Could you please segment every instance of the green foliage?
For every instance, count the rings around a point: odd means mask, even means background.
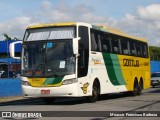
[[[5,37],[5,40],[11,40],[11,36],[10,38],[6,33],[1,34]]]
[[[151,61],[152,60],[156,60],[160,61],[160,47],[153,46],[149,46],[150,56]]]
[[[1,34],[5,37],[5,41],[10,40],[21,40],[21,39],[16,37],[12,38],[7,34],[5,33]]]

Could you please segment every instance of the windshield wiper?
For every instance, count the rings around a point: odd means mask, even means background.
[[[51,71],[52,73],[50,73],[51,74],[51,76],[54,76],[54,77],[60,77],[61,75],[59,74],[59,72],[57,72],[56,70],[51,69]],[[54,69],[55,65],[53,66]],[[46,73],[49,74],[49,73]],[[49,70],[49,69],[47,68]],[[48,72],[49,72],[49,71]],[[48,76],[48,75],[47,76]]]
[[[53,73],[54,77],[60,77],[60,74],[56,71],[53,70]]]

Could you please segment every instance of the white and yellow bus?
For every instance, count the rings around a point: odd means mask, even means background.
[[[31,26],[27,28],[22,42],[21,69],[22,90],[23,90],[24,97],[38,97],[43,98],[45,102],[52,102],[53,98],[60,97],[80,97],[85,96],[92,102],[96,102],[99,96],[103,94],[125,92],[130,92],[134,95],[140,95],[142,92],[142,90],[150,87],[150,61],[148,47],[147,43],[144,39],[131,36],[117,30],[112,29],[108,27],[92,25],[87,23],[77,22],[73,22],[71,23],[66,23],[44,24],[39,25]],[[10,52],[12,57],[17,58],[14,54],[14,48],[16,43],[10,44]]]

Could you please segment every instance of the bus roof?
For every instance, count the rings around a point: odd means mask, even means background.
[[[118,30],[120,29],[115,29],[107,26],[97,25],[95,27],[95,24],[93,28],[97,29],[108,32],[114,34],[122,36],[129,38],[134,39],[141,41],[146,42],[146,39],[133,36],[123,32],[124,31]]]
[[[26,29],[39,28],[47,27],[58,26],[67,26],[76,25],[76,22],[65,22],[63,23],[53,23],[45,24],[41,24],[30,26]]]
[[[92,25],[87,23],[79,22],[64,22],[60,23],[56,23],[42,24],[30,26],[26,29],[39,28],[47,27],[58,26],[70,26],[79,24],[79,25],[83,24],[81,25],[88,25],[92,26],[93,29],[95,29],[108,32],[114,34],[126,37],[133,39],[134,39],[145,42],[147,41],[143,38],[141,38],[129,35],[117,29],[112,28],[107,26],[99,25]]]

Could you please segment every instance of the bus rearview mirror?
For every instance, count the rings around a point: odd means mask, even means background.
[[[23,42],[21,41],[16,41],[18,42],[14,42],[9,45],[9,48],[10,56],[15,59],[20,59],[20,57],[16,57],[15,54],[15,45]]]
[[[80,39],[80,37],[76,38],[74,38],[73,41],[73,53],[76,55],[78,55],[78,42]]]

